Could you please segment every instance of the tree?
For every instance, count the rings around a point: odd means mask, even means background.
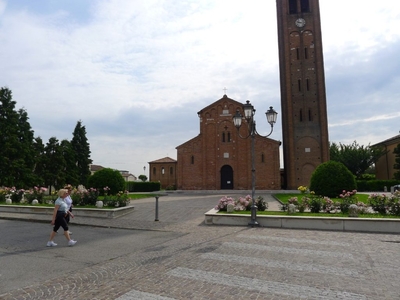
[[[332,161],[328,161],[324,163],[319,165],[313,173],[311,177],[310,184],[310,190],[321,196],[326,196],[332,198],[336,198],[341,194],[343,190],[352,191],[356,189],[357,185],[353,174],[348,170],[344,164],[338,162]]]
[[[51,191],[51,186],[53,186],[57,189],[61,188],[66,182],[65,179],[65,161],[61,149],[60,145],[58,141],[55,137],[51,137],[45,147],[45,156],[43,160],[44,164],[43,168],[44,172],[43,176],[46,186],[50,186],[50,193]]]
[[[374,165],[378,158],[385,154],[387,152],[381,147],[372,147],[369,145],[365,147],[358,145],[355,140],[351,145],[346,145],[339,143],[340,144],[332,143],[330,145],[330,160],[343,163],[357,178],[360,178],[368,169]]]
[[[139,177],[138,178],[144,182],[147,180],[147,176],[145,175],[139,175]]]
[[[75,153],[72,147],[72,143],[67,140],[62,140],[60,144],[60,151],[61,151],[65,161],[64,174],[65,172],[65,183],[72,184],[70,185],[75,186],[79,184],[79,179],[78,168],[76,162],[77,161]]]
[[[45,169],[45,146],[42,141],[41,137],[38,137],[34,139],[34,144],[33,144],[35,151],[36,158],[35,161],[36,163],[34,167],[33,172],[35,175],[37,179],[36,178],[37,181],[35,185],[40,186],[45,186],[44,175]]]
[[[400,142],[393,151],[393,152],[395,155],[395,163],[393,167],[396,171],[397,170],[394,174],[394,179],[399,180],[400,180]]]
[[[32,171],[35,165],[35,149],[33,145],[34,133],[28,121],[28,117],[27,113],[23,108],[16,112],[15,108],[16,102],[12,100],[12,92],[7,88],[1,88],[0,91],[0,186],[15,186],[19,188],[26,188],[33,184],[36,180]]]
[[[75,164],[77,167],[78,183],[81,184],[86,185],[88,179],[91,174],[89,165],[93,162],[90,158],[90,146],[87,139],[85,126],[82,126],[81,121],[78,121],[73,133],[73,137],[71,141],[71,145],[73,150],[75,154]]]
[[[125,191],[125,182],[120,172],[116,170],[109,168],[105,168],[96,172],[88,178],[88,183],[91,188],[95,188],[100,191],[100,195],[104,193],[104,188],[107,187],[109,188],[108,194],[115,195],[121,191]]]
[[[19,180],[18,186],[26,188],[29,188],[33,186],[37,183],[37,178],[33,172],[36,162],[36,151],[34,145],[34,133],[28,121],[28,115],[25,109],[20,109],[18,112],[19,117],[18,124],[18,149],[20,157]]]

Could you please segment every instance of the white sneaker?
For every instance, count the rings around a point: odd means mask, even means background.
[[[68,243],[68,246],[72,246],[76,244],[78,242],[76,241],[71,239]]]
[[[51,247],[56,246],[58,245],[52,241],[48,241],[47,246],[47,247]]]

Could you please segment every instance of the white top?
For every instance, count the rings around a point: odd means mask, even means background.
[[[68,196],[64,198],[64,200],[68,207],[68,210],[71,208],[73,200],[72,202],[72,200],[69,194]]]

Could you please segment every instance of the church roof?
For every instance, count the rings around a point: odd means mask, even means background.
[[[197,139],[199,139],[201,135],[200,133],[199,135],[198,135],[195,137],[183,143],[176,147],[176,149],[177,149],[187,144],[191,143]]]
[[[177,161],[169,157],[165,157],[163,158],[149,162],[147,163],[170,163],[177,162]]]
[[[243,106],[243,103],[242,103],[230,98],[225,94],[224,96],[223,94],[223,97],[207,106],[202,109],[197,113],[200,114],[204,111],[210,109],[208,108],[216,106],[217,103],[222,101],[226,101],[226,100],[234,102],[239,106]]]

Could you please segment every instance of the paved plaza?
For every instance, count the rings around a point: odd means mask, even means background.
[[[400,299],[400,235],[278,229],[204,225],[204,213],[214,207],[223,194],[176,193],[159,198],[159,222],[155,221],[155,199],[134,200],[135,211],[118,219],[75,218],[70,225],[73,236],[79,242],[73,247],[67,247],[64,236],[56,236],[57,247],[45,247],[51,229],[49,215],[21,215],[6,213],[0,213],[0,299],[132,299],[155,300],[178,299]],[[272,207],[277,204],[268,193],[264,197]]]

